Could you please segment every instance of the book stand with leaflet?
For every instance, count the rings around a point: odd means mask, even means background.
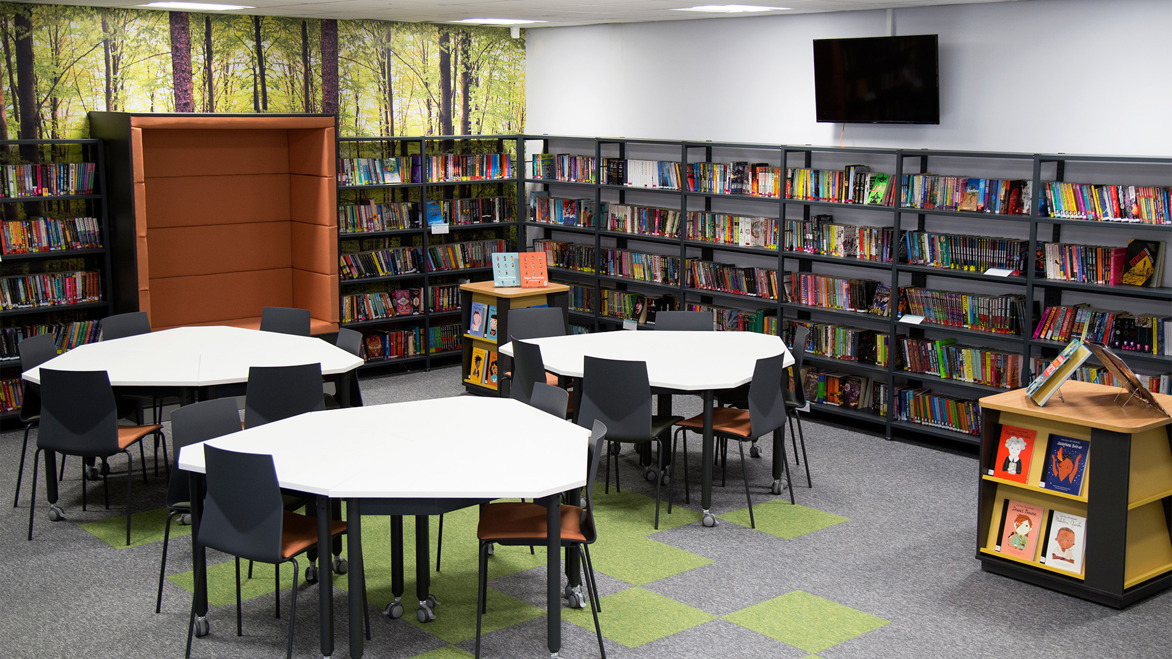
[[[1134,398],[1138,397],[1147,407],[1156,409],[1168,416],[1169,412],[1139,380],[1135,373],[1115,353],[1105,346],[1094,344],[1086,344],[1091,351],[1109,371],[1123,391],[1116,395],[1116,402],[1122,393],[1129,393],[1128,397],[1119,405],[1123,407]]]
[[[1121,608],[1172,587],[1172,536],[1166,511],[1172,502],[1172,418],[1155,409],[1137,406],[1121,407],[1115,402],[1117,388],[1071,380],[1064,385],[1066,400],[1054,400],[1040,408],[1021,389],[982,398],[983,422],[976,557],[983,569],[1113,607]],[[1039,542],[1030,558],[1019,558],[997,550],[1007,500],[1041,508],[1045,519],[1086,520],[1081,530],[1084,552],[1078,573],[1043,562],[1044,540]],[[1090,444],[1083,460],[1081,485],[1068,494],[1045,488],[1045,471],[1052,458],[1050,444],[1056,435]],[[998,450],[1005,425],[1035,432],[1025,482],[995,475]],[[1172,396],[1157,394],[1153,399],[1160,405],[1172,405]],[[1036,532],[1053,535],[1045,526]]]

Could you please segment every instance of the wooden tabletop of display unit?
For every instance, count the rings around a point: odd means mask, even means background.
[[[1054,396],[1043,406],[1039,406],[1025,394],[1024,388],[981,398],[979,402],[982,408],[1014,413],[1055,422],[1063,422],[1127,434],[1133,434],[1170,424],[1172,419],[1135,396],[1124,406],[1120,406],[1130,395],[1119,387],[1069,380],[1060,387],[1061,398]],[[1166,410],[1172,411],[1172,396],[1163,394],[1152,394]]]
[[[463,284],[460,285],[461,290],[469,291],[499,298],[516,298],[527,297],[540,294],[560,293],[569,291],[569,285],[550,282],[546,287],[495,287],[492,281],[483,281]]]

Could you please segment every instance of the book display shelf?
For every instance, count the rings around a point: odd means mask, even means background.
[[[522,184],[517,169],[523,157],[517,136],[465,136],[343,138],[338,140],[337,194],[338,202],[338,259],[342,326],[363,332],[365,367],[415,363],[428,367],[437,359],[468,357],[464,336],[468,316],[459,284],[491,278],[491,254],[516,249],[519,209],[524,209]]]
[[[1172,357],[1164,331],[1172,328],[1172,290],[1157,275],[1144,286],[1112,285],[1102,245],[1119,257],[1136,238],[1148,242],[1154,265],[1172,233],[1166,182],[1172,178],[1172,158],[1126,158],[953,151],[822,147],[580,137],[524,136],[530,197],[526,232],[531,248],[547,251],[551,277],[569,285],[570,323],[597,332],[648,318],[647,308],[712,309],[717,328],[764,331],[790,337],[797,323],[811,327],[803,382],[814,409],[881,426],[888,437],[903,429],[977,446],[982,429],[978,397],[1022,387],[1064,346],[1073,331],[1097,332],[1141,374],[1150,389],[1168,391]],[[1069,244],[1060,250],[1073,277],[1048,280],[1043,265],[1046,244]],[[1111,384],[1109,373],[1090,361],[1076,377]],[[1041,322],[1070,317],[1045,334]]]
[[[0,141],[0,335],[0,421],[14,420],[19,413],[21,391],[18,344],[23,338],[42,333],[54,334],[60,352],[98,339],[100,319],[110,313],[110,262],[106,214],[103,145],[96,139],[24,140]]]
[[[1172,543],[1169,512],[1172,501],[1172,418],[1136,398],[1121,406],[1127,396],[1120,388],[1070,380],[1061,387],[1062,398],[1054,397],[1043,408],[1037,405],[1020,389],[982,398],[983,415],[976,556],[984,570],[1119,608],[1172,587]],[[1156,394],[1155,399],[1166,409],[1172,408],[1172,396]],[[1006,457],[1013,452],[1015,467]]]

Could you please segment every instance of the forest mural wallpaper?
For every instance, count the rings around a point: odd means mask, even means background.
[[[258,113],[337,113],[340,136],[386,136],[511,133],[524,131],[524,38],[512,39],[508,28],[170,12],[38,4],[0,3],[0,36],[4,69],[0,89],[0,136],[4,139],[55,139],[87,136],[87,111]]]

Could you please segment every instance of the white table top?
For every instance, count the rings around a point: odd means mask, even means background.
[[[279,366],[319,362],[325,375],[345,373],[363,364],[361,358],[319,338],[309,337],[223,326],[194,326],[176,328],[82,345],[48,361],[42,366],[63,370],[107,370],[113,386],[199,387],[246,382],[249,366]],[[24,379],[39,384],[39,368],[33,368],[23,374]]]
[[[681,390],[729,389],[750,382],[756,359],[785,354],[785,366],[792,365],[793,359],[780,337],[752,332],[718,331],[613,331],[533,339],[527,341],[540,345],[545,370],[567,377],[582,377],[585,355],[620,360],[646,361],[650,386]],[[512,344],[505,344],[499,349],[502,354],[512,356]]]
[[[237,451],[272,454],[281,487],[333,498],[460,498],[543,497],[585,485],[588,430],[511,399],[460,396],[448,398],[312,412],[256,427],[209,441],[212,446]],[[203,473],[205,462],[201,444],[181,449],[179,460],[180,469]]]

